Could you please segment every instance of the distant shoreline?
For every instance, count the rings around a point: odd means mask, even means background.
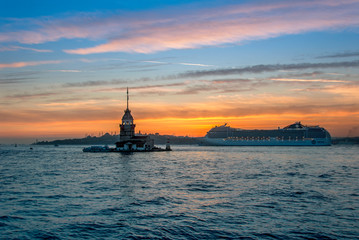
[[[32,144],[34,145],[108,145],[115,144],[115,142],[119,140],[119,135],[111,135],[107,133],[102,136],[98,137],[94,136],[88,136],[84,138],[70,139],[59,140],[47,141],[41,141]],[[170,144],[175,145],[198,145],[201,141],[202,137],[198,137],[178,136],[169,135],[149,134],[149,135],[155,142],[155,144],[166,144],[168,140]],[[332,145],[344,145],[349,144],[347,145],[359,144],[359,137],[332,137]]]
[[[336,138],[332,138],[332,145],[345,144],[359,144],[359,137],[334,137]]]
[[[93,137],[89,136],[85,137],[86,138],[72,139],[57,140],[49,141],[41,141],[32,144],[35,145],[108,145],[115,144],[119,139],[119,135],[111,135],[107,133],[102,136],[98,137],[94,136]],[[155,144],[166,144],[168,140],[170,144],[177,145],[195,145],[199,143],[201,139],[200,137],[177,136],[170,135],[148,134],[154,140]]]

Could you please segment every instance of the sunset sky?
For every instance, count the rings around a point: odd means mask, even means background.
[[[334,137],[359,136],[359,0],[243,1],[193,1],[187,0],[123,1],[119,0],[83,1],[19,0],[1,2],[0,14],[0,143],[33,143],[35,139],[46,140],[81,137],[108,132],[120,132],[118,127],[126,105],[126,86],[130,91],[130,106],[136,125],[136,131],[185,136],[204,136],[211,127],[227,123],[233,127],[249,129],[274,129],[299,121],[306,125],[319,125],[326,128]]]

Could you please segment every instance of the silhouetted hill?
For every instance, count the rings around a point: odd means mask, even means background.
[[[153,139],[154,139],[155,144],[166,144],[168,139],[170,143],[170,144],[179,145],[193,144],[197,144],[199,143],[201,138],[192,137],[184,136],[163,135],[158,135],[150,134],[148,135]]]
[[[342,138],[332,138],[332,143],[333,145],[342,144],[359,144],[359,137],[344,137]]]
[[[100,137],[92,136],[94,137],[88,136],[84,138],[76,139],[69,139],[49,141],[42,141],[33,144],[40,145],[108,145],[115,144],[115,142],[119,141],[119,135],[111,135],[107,133]],[[200,140],[200,138],[177,136],[170,135],[148,134],[154,140],[155,144],[166,144],[169,139],[170,144],[177,145],[198,144]]]

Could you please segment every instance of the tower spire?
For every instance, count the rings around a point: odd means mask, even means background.
[[[129,97],[128,86],[127,89],[127,111],[129,109],[128,104],[129,106]]]

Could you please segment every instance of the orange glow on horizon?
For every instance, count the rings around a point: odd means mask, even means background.
[[[299,114],[273,115],[268,114],[264,115],[260,115],[237,117],[225,117],[221,116],[215,117],[179,118],[135,119],[136,129],[136,133],[140,132],[148,134],[158,133],[162,135],[170,135],[196,137],[203,137],[212,127],[222,125],[227,122],[229,126],[236,128],[249,129],[271,129],[282,128],[296,121],[300,121],[305,125],[319,125],[326,128],[334,136],[347,136],[349,132],[359,135],[359,133],[353,132],[352,129],[356,129],[357,123],[359,119],[359,113],[354,113],[350,119],[345,113],[336,112],[326,116],[314,114],[304,116]],[[1,125],[1,132],[0,137],[15,137],[32,138],[41,140],[46,139],[81,138],[88,135],[95,136],[106,133],[115,134],[119,134],[119,119],[111,120],[75,121],[50,122],[42,123],[43,122],[17,123],[6,123]]]

